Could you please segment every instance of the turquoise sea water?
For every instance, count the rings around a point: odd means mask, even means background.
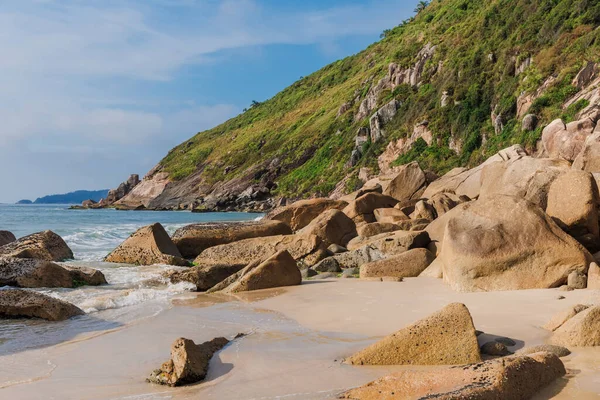
[[[96,268],[105,275],[108,285],[96,287],[81,287],[74,289],[52,288],[39,288],[34,290],[73,303],[86,312],[84,316],[61,322],[49,322],[38,320],[0,320],[0,355],[22,351],[31,348],[59,343],[81,334],[106,331],[154,316],[171,307],[170,301],[173,296],[185,294],[194,287],[187,282],[172,284],[166,276],[169,271],[181,268],[163,265],[139,266],[101,262],[105,256],[139,228],[159,221],[171,235],[178,228],[191,223],[252,220],[263,217],[259,214],[235,213],[208,213],[135,211],[97,210],[69,210],[67,205],[0,205],[0,230],[9,230],[19,237],[49,229],[62,236],[74,253],[75,260],[68,261],[69,265]]]

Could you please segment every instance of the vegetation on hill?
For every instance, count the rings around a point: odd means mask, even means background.
[[[295,83],[267,101],[254,103],[242,114],[210,130],[200,133],[171,151],[160,163],[173,180],[181,180],[199,170],[207,183],[229,180],[244,173],[249,167],[274,160],[278,162],[277,194],[296,196],[329,193],[342,178],[364,166],[377,168],[377,158],[389,141],[410,135],[416,123],[426,120],[434,138],[431,145],[418,140],[410,151],[399,158],[395,163],[419,162],[421,167],[443,173],[454,167],[473,165],[499,149],[518,142],[532,148],[541,135],[541,127],[529,133],[522,131],[517,112],[517,99],[520,95],[535,92],[548,78],[553,77],[543,95],[535,100],[530,110],[539,117],[541,126],[559,116],[569,121],[585,105],[582,101],[565,110],[561,105],[578,90],[570,84],[585,62],[599,60],[600,29],[600,2],[584,0],[434,0],[429,4],[423,3],[414,17],[383,33],[381,40],[359,53],[331,64]],[[390,63],[395,63],[404,69],[414,65],[417,55],[427,43],[437,46],[434,55],[425,65],[419,85],[402,84],[381,94],[378,100],[378,108],[394,98],[401,102],[400,110],[386,128],[385,141],[365,144],[362,157],[355,167],[347,167],[358,128],[368,125],[369,116],[356,122],[354,116],[370,88],[387,74]],[[497,133],[491,117],[492,112],[501,116],[503,127]],[[349,101],[350,109],[338,117],[339,106]],[[461,144],[459,153],[450,149],[450,141]],[[449,100],[446,108],[440,105],[444,92]]]
[[[105,188],[105,190],[92,191],[82,190],[71,192],[64,194],[57,194],[41,197],[35,200],[33,204],[79,204],[86,200],[92,200],[97,202],[106,197],[109,190]]]

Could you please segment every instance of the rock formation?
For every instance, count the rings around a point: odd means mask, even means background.
[[[291,228],[283,222],[275,220],[262,220],[264,221],[240,222],[210,223],[194,224],[188,225],[179,229],[173,234],[172,239],[183,257],[188,258],[196,258],[201,252],[210,247],[234,242],[245,239],[260,237],[292,234]]]
[[[82,310],[71,304],[63,301],[43,294],[28,290],[18,289],[5,289],[0,291],[0,318],[39,318],[51,321],[60,321],[68,319],[72,317],[84,314]]]
[[[106,198],[103,203],[105,205],[111,205],[115,203],[123,198],[131,192],[140,182],[139,175],[133,174],[124,182],[123,182],[115,189],[110,190]]]
[[[527,400],[554,381],[566,374],[565,366],[556,355],[544,352],[528,355],[510,356],[475,364],[431,370],[417,369],[400,372],[379,379],[361,387],[354,389],[342,394],[341,398],[359,400],[431,399],[449,400],[456,399],[498,399]]]
[[[62,261],[73,258],[73,254],[71,250],[60,236],[51,231],[47,231],[36,233],[26,236],[0,247],[0,256],[36,259],[50,261]]]
[[[7,231],[0,231],[0,247],[12,242],[16,241],[16,237],[11,232]]]
[[[61,287],[66,288],[71,288],[85,285],[96,286],[106,284],[106,280],[102,272],[90,268],[65,266],[48,261],[32,259],[26,259],[7,257],[0,257],[0,286],[12,286],[26,288],[40,288],[44,287],[51,288]]]
[[[346,359],[347,363],[357,365],[453,365],[473,363],[481,361],[475,330],[471,316],[465,305],[454,302],[436,313],[405,328],[389,336]]]
[[[180,266],[188,266],[189,264],[181,255],[179,251],[161,224],[155,222],[155,224],[143,227],[139,229],[108,255],[105,259],[106,262],[141,265],[164,264]]]
[[[303,200],[273,211],[266,216],[265,219],[270,220],[276,220],[281,221],[288,225],[293,231],[297,231],[305,227],[314,219],[326,210],[333,209],[341,210],[348,204],[343,201],[320,198],[317,199]]]

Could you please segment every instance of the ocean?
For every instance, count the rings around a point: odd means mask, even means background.
[[[139,266],[104,263],[103,258],[139,228],[159,221],[170,234],[180,227],[193,223],[224,221],[246,221],[261,218],[262,214],[234,213],[200,213],[165,211],[119,211],[111,209],[89,210],[69,210],[67,205],[0,205],[0,230],[9,230],[19,237],[45,230],[51,230],[60,235],[74,252],[75,259],[66,263],[70,265],[90,267],[103,271],[109,284],[98,287],[83,287],[75,289],[34,289],[75,304],[86,312],[86,316],[68,321],[50,324],[41,321],[11,320],[0,321],[0,355],[35,347],[55,344],[81,333],[107,330],[153,316],[169,308],[171,297],[191,291],[192,285],[187,283],[171,284],[165,276],[165,272],[179,267],[163,266]]]

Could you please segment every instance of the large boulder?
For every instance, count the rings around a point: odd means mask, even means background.
[[[278,252],[283,250],[287,250],[295,260],[301,261],[310,266],[325,258],[327,254],[327,247],[320,238],[314,235],[297,235],[284,235],[272,236],[261,238],[253,238],[209,248],[204,251],[195,259],[195,263],[199,265],[213,265],[217,264],[236,265],[243,267],[256,260],[264,261],[265,259]]]
[[[390,223],[394,224],[402,221],[406,221],[410,218],[402,211],[398,209],[394,208],[381,208],[379,209],[375,209],[373,213],[377,222],[380,223]]]
[[[553,158],[560,158],[569,161],[574,161],[581,152],[587,139],[593,133],[595,126],[594,121],[589,118],[584,119],[570,123],[565,125],[563,121],[559,119],[555,120],[543,129],[542,136],[542,143],[548,155]]]
[[[179,229],[173,234],[172,239],[183,257],[188,258],[195,258],[204,250],[211,247],[250,238],[292,234],[291,228],[283,222],[275,220],[262,220],[264,221],[212,223],[205,223],[188,225]]]
[[[590,289],[594,290],[596,289],[600,289],[600,267],[597,263],[593,262],[592,262],[589,267],[587,279],[587,288]]]
[[[0,247],[12,242],[16,241],[16,238],[12,232],[3,230],[0,230]]]
[[[341,210],[348,204],[344,201],[328,199],[329,198],[315,198],[317,199],[302,200],[274,210],[265,217],[266,220],[276,220],[284,222],[286,224],[294,231],[300,230],[306,226],[315,218],[324,212],[330,209],[336,209]]]
[[[569,171],[558,176],[551,185],[548,194],[546,213],[564,230],[593,252],[600,250],[600,236],[598,220],[598,188],[596,182],[591,173],[583,171]]]
[[[51,261],[63,261],[69,259],[73,259],[73,253],[63,239],[54,232],[49,230],[32,234],[11,242],[0,247],[0,256],[20,258],[30,258]]]
[[[600,124],[598,124],[593,134],[587,137],[582,150],[575,159],[572,166],[573,169],[587,171],[587,172],[596,173],[600,172]]]
[[[600,346],[600,306],[592,306],[578,313],[569,319],[556,329],[549,342],[555,345],[580,347],[593,346]]]
[[[72,317],[84,314],[82,310],[75,306],[66,302],[43,294],[28,290],[18,289],[6,289],[0,291],[0,318],[39,318],[51,321],[60,321],[68,319]]]
[[[49,261],[33,259],[24,259],[8,257],[0,257],[0,286],[11,286],[27,288],[38,288],[43,287],[54,288],[58,287],[67,288],[72,288],[85,285],[96,286],[108,283],[101,272],[92,268],[63,266]]]
[[[452,303],[441,310],[375,343],[345,360],[348,364],[361,365],[458,365],[472,363],[481,361],[480,353],[475,330],[471,316],[466,306],[459,303]]]
[[[321,262],[324,263],[330,259],[334,261],[329,261],[329,265],[336,265],[342,269],[360,268],[362,265],[385,258],[385,256],[382,252],[375,248],[370,246],[366,246],[364,247],[329,257]],[[318,266],[314,266],[315,270]]]
[[[402,166],[396,175],[391,181],[389,185],[383,193],[398,200],[402,200],[419,198],[425,189],[427,182],[425,174],[416,162],[413,162],[406,165]]]
[[[344,246],[352,239],[357,236],[356,226],[353,220],[348,217],[345,213],[335,209],[331,209],[326,211],[315,219],[308,225],[299,231],[298,234],[310,235],[314,235],[320,238],[326,246],[333,244]]]
[[[408,251],[404,253],[381,260],[362,265],[360,268],[360,278],[385,277],[395,277],[399,278],[418,277],[431,263],[436,257],[428,250],[423,248],[416,248]]]
[[[549,322],[542,327],[550,331],[555,331],[559,328],[566,322],[572,318],[579,313],[589,308],[588,305],[581,304],[577,304],[566,309],[554,315]]]
[[[387,208],[393,208],[398,202],[397,200],[389,196],[374,192],[370,192],[349,203],[342,211],[357,224],[365,222],[370,223],[376,221],[374,213],[376,209]]]
[[[502,162],[521,157],[527,154],[523,147],[519,145],[515,145],[500,151],[482,164],[471,169],[459,168],[455,168],[437,180],[429,184],[422,196],[424,198],[431,199],[436,193],[451,192],[459,196],[464,195],[471,199],[479,197],[481,186],[481,177],[483,168],[488,165],[498,162]]]
[[[459,196],[453,193],[449,192],[435,193],[427,202],[435,211],[435,219],[442,216],[460,204],[471,200],[466,196]]]
[[[555,159],[539,159],[531,157],[519,157],[503,162],[492,163],[482,168],[480,198],[484,198],[501,194],[523,198],[532,202],[546,210],[548,192],[552,182],[562,174],[570,171],[570,166],[567,161]]]
[[[511,290],[558,287],[567,283],[568,275],[574,271],[586,272],[592,257],[577,241],[561,230],[543,210],[528,201],[510,196],[499,195],[460,205],[446,215],[452,215],[447,221],[443,241],[439,258],[443,264],[443,278],[457,291],[472,291]]]
[[[181,266],[188,266],[189,264],[181,255],[179,251],[161,224],[156,223],[151,225],[140,228],[127,239],[105,258],[106,262],[144,265],[163,264]]]
[[[386,223],[376,222],[374,223],[370,223],[364,224],[358,227],[357,228],[357,232],[359,236],[363,238],[367,238],[378,235],[383,233],[387,233],[403,229],[398,224],[394,223]]]
[[[529,355],[510,356],[465,366],[457,366],[433,369],[409,369],[382,378],[342,394],[341,398],[359,400],[431,399],[446,400],[471,399],[484,400],[527,400],[554,381],[566,374],[565,367],[557,355],[546,352],[542,352]]]
[[[204,380],[208,371],[209,363],[214,354],[224,348],[230,342],[225,337],[219,337],[207,342],[197,345],[191,339],[179,338],[171,345],[171,359],[163,364],[160,369],[153,371],[147,381],[153,383],[175,387],[198,382]]]
[[[426,248],[430,241],[429,236],[425,231],[393,231],[395,232],[381,234],[368,238],[356,238],[349,242],[348,247],[349,250],[355,250],[367,246],[369,246],[380,251],[385,255],[390,256],[400,254],[414,248]]]
[[[242,270],[237,273],[233,282],[222,290],[226,293],[234,293],[289,286],[300,285],[302,281],[301,273],[297,266],[295,261],[288,251],[284,250],[275,254],[263,262],[260,263],[256,262],[252,263]]]

